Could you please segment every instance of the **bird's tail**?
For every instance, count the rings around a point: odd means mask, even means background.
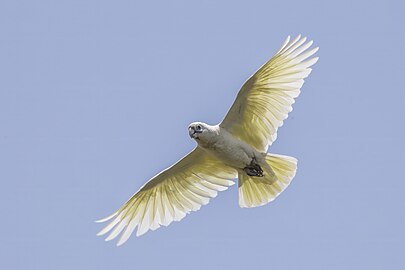
[[[238,176],[239,180],[239,203],[240,207],[247,208],[260,206],[264,205],[273,200],[288,186],[295,175],[297,167],[297,161],[294,157],[272,154],[267,154],[265,158],[266,164],[260,164],[264,172],[262,177],[250,176],[244,171],[240,171]]]

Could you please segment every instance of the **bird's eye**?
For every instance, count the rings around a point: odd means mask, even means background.
[[[201,125],[197,125],[196,128],[196,130],[200,131],[202,129]]]

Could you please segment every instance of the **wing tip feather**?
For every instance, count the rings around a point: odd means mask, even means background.
[[[114,213],[104,218],[97,220],[93,221],[96,223],[102,223],[107,221],[111,219],[117,215],[119,213],[117,212]]]

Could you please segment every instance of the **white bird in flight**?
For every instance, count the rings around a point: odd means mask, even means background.
[[[198,144],[196,148],[175,164],[155,176],[140,188],[124,205],[111,215],[96,222],[112,221],[96,235],[103,235],[111,231],[106,241],[112,240],[121,234],[117,246],[125,243],[137,226],[137,237],[151,230],[155,230],[162,225],[167,226],[174,221],[179,221],[192,211],[197,211],[211,199],[217,196],[218,191],[223,191],[235,183],[231,180],[238,178],[239,205],[246,208],[261,206],[273,200],[288,186],[295,175],[298,161],[292,157],[267,153],[268,148],[276,139],[278,129],[291,111],[294,100],[299,94],[305,78],[311,73],[311,66],[317,62],[317,57],[309,58],[317,52],[318,48],[309,49],[313,42],[306,42],[306,38],[300,35],[291,41],[289,36],[275,55],[244,83],[227,115],[221,123],[213,126],[200,122],[191,123],[188,128],[189,134]]]

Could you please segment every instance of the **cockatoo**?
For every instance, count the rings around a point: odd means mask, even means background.
[[[110,232],[106,240],[111,240],[121,235],[116,245],[121,245],[127,241],[137,226],[137,237],[151,230],[155,230],[161,226],[167,226],[174,221],[179,221],[192,211],[197,211],[211,199],[217,196],[218,191],[223,191],[235,183],[231,180],[238,178],[239,206],[245,208],[262,206],[275,199],[288,186],[295,175],[297,167],[297,159],[287,156],[267,153],[268,148],[276,139],[278,129],[291,111],[294,100],[299,94],[305,78],[311,73],[311,66],[317,62],[317,57],[310,58],[319,48],[310,49],[312,41],[306,42],[306,38],[299,36],[292,40],[288,36],[277,53],[244,83],[228,113],[220,124],[212,125],[201,122],[191,123],[188,128],[189,135],[197,142],[197,147],[175,164],[156,175],[140,188],[124,205],[111,215],[97,222],[112,221],[97,234],[102,235]]]

